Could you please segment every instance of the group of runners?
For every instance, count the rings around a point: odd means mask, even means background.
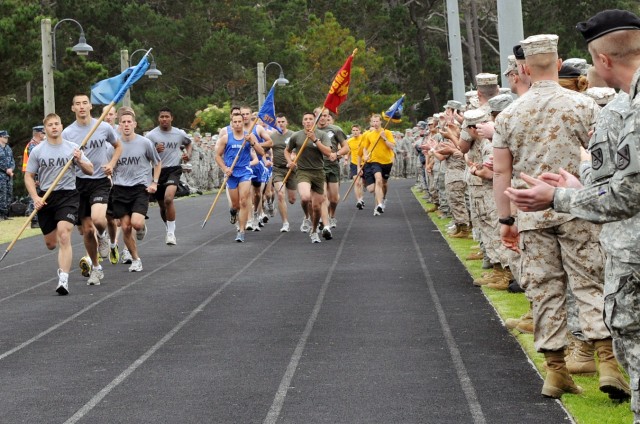
[[[50,250],[59,247],[57,292],[61,295],[69,294],[69,275],[72,264],[71,233],[75,224],[83,238],[85,253],[78,263],[88,285],[99,285],[105,274],[101,262],[104,257],[114,264],[121,261],[129,265],[129,272],[143,271],[142,262],[137,243],[145,237],[150,197],[158,202],[161,217],[166,227],[165,243],[170,246],[177,245],[175,196],[182,172],[182,163],[190,161],[192,142],[186,132],[172,126],[173,114],[167,107],[158,112],[158,126],[143,136],[136,133],[137,124],[135,111],[128,107],[103,111],[105,118],[102,123],[91,116],[92,105],[87,95],[79,94],[73,97],[72,107],[76,120],[64,130],[60,117],[55,114],[48,114],[43,121],[46,139],[34,148],[28,158],[25,175],[25,185],[34,203],[46,245]],[[248,106],[232,108],[229,125],[220,130],[214,160],[224,173],[230,209],[230,223],[237,226],[235,241],[244,243],[246,231],[258,231],[274,213],[275,203],[282,218],[281,233],[291,230],[287,212],[287,203],[294,204],[298,195],[304,215],[300,230],[308,234],[312,243],[320,243],[320,237],[330,240],[337,225],[336,211],[339,201],[340,159],[350,160],[350,177],[355,180],[356,208],[364,210],[363,187],[375,195],[374,217],[384,213],[387,184],[393,162],[395,141],[391,132],[381,127],[381,115],[371,115],[370,130],[363,132],[357,124],[351,127],[351,138],[336,124],[328,110],[320,109],[302,114],[302,130],[295,132],[289,130],[287,116],[277,115],[276,128],[265,127]],[[118,234],[122,233],[125,247],[121,255],[118,248]]]

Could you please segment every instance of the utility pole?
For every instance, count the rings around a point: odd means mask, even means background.
[[[453,94],[453,99],[464,104],[466,103],[465,92],[463,61],[460,30],[458,0],[447,0],[447,13],[449,36],[449,44]]]
[[[513,47],[524,39],[523,28],[521,0],[497,0],[498,24],[499,47],[500,55],[500,64],[503,71],[507,68],[508,56],[513,54]],[[501,86],[505,87],[509,86],[507,78],[501,71]]]

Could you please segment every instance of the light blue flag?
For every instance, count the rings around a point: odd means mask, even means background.
[[[395,123],[401,122],[401,118],[403,111],[403,105],[405,96],[403,95],[400,99],[395,102],[387,111],[383,112],[383,116],[385,120],[390,120]]]
[[[91,87],[91,102],[94,104],[103,104],[118,103],[124,96],[129,88],[143,76],[149,67],[149,63],[146,54],[139,63],[134,67],[129,68],[117,76],[100,81],[95,84]]]
[[[263,104],[258,113],[258,116],[266,125],[282,134],[282,130],[276,126],[276,116],[274,100],[275,83],[270,90]]]

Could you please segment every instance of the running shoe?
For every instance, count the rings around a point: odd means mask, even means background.
[[[121,257],[122,259],[122,263],[125,264],[131,264],[133,259],[128,249],[125,247],[123,250]]]
[[[100,280],[104,278],[104,274],[102,269],[93,268],[91,271],[89,278],[87,282],[87,285],[100,285]]]
[[[245,240],[245,233],[243,232],[238,231],[235,240],[236,242],[243,243]]]
[[[141,230],[136,232],[136,238],[138,241],[142,241],[144,238],[147,232],[147,227],[146,222]]]
[[[229,212],[230,212],[230,223],[232,224],[236,224],[237,220],[237,210],[232,208]]]
[[[140,258],[133,260],[128,270],[130,272],[139,272],[143,270],[142,263]]]
[[[88,277],[90,276],[91,268],[91,260],[89,256],[84,256],[80,259],[79,264],[80,269],[83,277]]]
[[[280,232],[289,232],[290,230],[290,226],[288,222],[284,222],[281,229],[280,228]]]
[[[329,228],[336,228],[337,226],[337,219],[335,217],[331,217],[329,220]]]
[[[58,269],[58,273],[59,279],[56,291],[60,296],[68,295],[69,292],[68,287],[68,278],[63,279],[60,275],[62,270]]]
[[[376,207],[373,212],[373,216],[377,216],[381,215],[381,213],[377,211],[379,210]]]
[[[311,233],[310,234],[310,239],[312,243],[320,243],[321,241],[317,232],[313,232]]]
[[[364,202],[362,200],[358,200],[356,204],[357,209],[362,210],[364,207]]]
[[[274,203],[273,199],[271,199],[267,201],[267,210],[270,217],[274,217],[275,214]]]
[[[109,256],[110,244],[110,240],[108,235],[106,231],[105,231],[103,235],[98,235],[98,250],[99,256],[103,258],[107,258]]]
[[[260,217],[260,221],[263,223],[267,223],[269,219],[269,217],[263,212]]]
[[[245,228],[248,231],[253,231],[253,219],[251,216],[247,221]]]
[[[116,245],[112,248],[110,248],[109,255],[109,259],[111,264],[117,264],[119,261],[120,257],[118,245]]]
[[[384,206],[381,202],[376,208],[376,211],[380,214],[384,213]]]
[[[176,245],[177,243],[176,236],[173,234],[175,233],[167,233],[166,237],[165,242],[167,245]]]
[[[324,227],[322,231],[322,235],[325,240],[331,240],[332,238],[332,234],[330,229],[328,228],[330,227]]]
[[[311,227],[311,220],[306,218],[304,218],[300,227],[300,231],[306,233],[310,231]]]

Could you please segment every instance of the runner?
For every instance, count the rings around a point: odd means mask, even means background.
[[[76,170],[90,176],[94,171],[93,165],[85,155],[79,150],[77,145],[62,138],[62,124],[59,116],[54,114],[48,114],[43,121],[48,138],[33,149],[28,160],[25,175],[25,186],[37,210],[38,220],[47,248],[52,250],[59,246],[58,263],[58,274],[59,278],[56,291],[60,296],[69,294],[68,280],[72,261],[71,233],[74,225],[77,221],[80,197],[76,187]],[[70,159],[74,162],[63,176],[44,203],[42,197]],[[36,187],[36,175],[38,179],[38,187]]]
[[[381,128],[381,114],[373,114],[370,119],[371,129],[363,135],[363,154],[365,162],[364,171],[364,175],[365,183],[369,192],[374,194],[377,204],[374,210],[374,216],[384,213],[386,204],[387,182],[388,181],[393,163],[395,142],[391,131]]]
[[[360,126],[356,124],[351,127],[351,136],[348,140],[348,144],[350,149],[350,179],[356,179],[362,168],[362,152],[363,154],[362,143],[363,137]],[[363,209],[365,205],[363,197],[363,183],[362,178],[358,178],[358,180],[355,184],[354,189],[356,200],[356,206],[359,210]]]
[[[175,235],[176,225],[176,211],[174,203],[175,196],[182,172],[181,160],[190,161],[192,149],[191,140],[184,130],[172,127],[173,113],[169,108],[164,108],[159,111],[158,119],[159,125],[147,134],[147,138],[153,142],[162,162],[162,171],[155,196],[159,206],[161,217],[167,228],[165,243],[169,245],[177,245],[177,240]],[[181,151],[184,145],[185,151]]]
[[[249,200],[252,174],[251,164],[258,161],[256,153],[264,155],[264,151],[253,134],[247,134],[243,127],[243,117],[239,115],[233,115],[231,123],[231,129],[227,128],[226,133],[219,137],[216,146],[216,153],[215,160],[228,178],[227,183],[227,190],[231,199],[230,218],[231,225],[239,221],[239,224],[235,241],[240,242],[245,242],[245,229],[250,207]],[[230,168],[237,155],[238,159],[233,169]],[[242,146],[246,136],[249,140]]]
[[[106,230],[107,222],[106,214],[111,187],[110,177],[116,162],[120,155],[122,147],[113,128],[105,122],[101,122],[86,144],[84,150],[85,154],[93,164],[93,175],[86,175],[78,169],[76,173],[77,179],[77,189],[80,194],[80,202],[78,212],[78,219],[87,254],[80,261],[80,268],[83,275],[88,277],[87,285],[98,285],[104,277],[104,273],[98,257],[98,244],[105,257],[109,254],[109,237]],[[92,105],[88,96],[84,94],[78,94],[73,97],[71,110],[75,113],[76,121],[63,130],[62,138],[70,141],[79,146],[87,135],[96,124],[97,120],[91,117]],[[111,144],[114,148],[112,156],[109,160],[107,144]]]
[[[308,112],[303,115],[302,124],[304,129],[293,134],[284,152],[288,168],[297,166],[298,190],[305,216],[311,216],[311,225],[309,225],[309,234],[312,243],[321,243],[317,230],[324,198],[325,176],[323,167],[325,156],[336,157],[335,152],[331,152],[331,142],[326,132],[317,129],[313,129],[315,121],[315,114]],[[291,154],[294,150],[298,154],[297,163],[294,163]],[[300,151],[306,138],[308,138],[304,150]]]
[[[142,263],[138,251],[136,240],[143,240],[145,233],[145,221],[149,203],[149,195],[156,192],[161,172],[162,166],[159,155],[151,141],[144,137],[137,135],[134,131],[137,126],[135,113],[131,108],[123,107],[118,110],[118,118],[122,135],[122,153],[117,163],[113,179],[112,202],[114,217],[120,220],[124,237],[124,242],[132,257],[132,262],[129,268],[129,272],[138,272],[143,270]],[[136,236],[132,233],[135,228]]]
[[[273,143],[272,151],[273,157],[273,182],[278,199],[278,209],[282,219],[282,227],[279,232],[286,232],[290,231],[290,225],[288,221],[288,214],[286,200],[291,204],[295,203],[296,199],[297,179],[295,171],[293,171],[285,183],[287,192],[286,197],[282,187],[282,183],[288,171],[287,164],[287,160],[284,152],[293,133],[292,131],[288,130],[288,122],[285,114],[278,114],[276,118],[276,125],[282,131],[282,135],[276,131],[272,132],[271,136]]]

